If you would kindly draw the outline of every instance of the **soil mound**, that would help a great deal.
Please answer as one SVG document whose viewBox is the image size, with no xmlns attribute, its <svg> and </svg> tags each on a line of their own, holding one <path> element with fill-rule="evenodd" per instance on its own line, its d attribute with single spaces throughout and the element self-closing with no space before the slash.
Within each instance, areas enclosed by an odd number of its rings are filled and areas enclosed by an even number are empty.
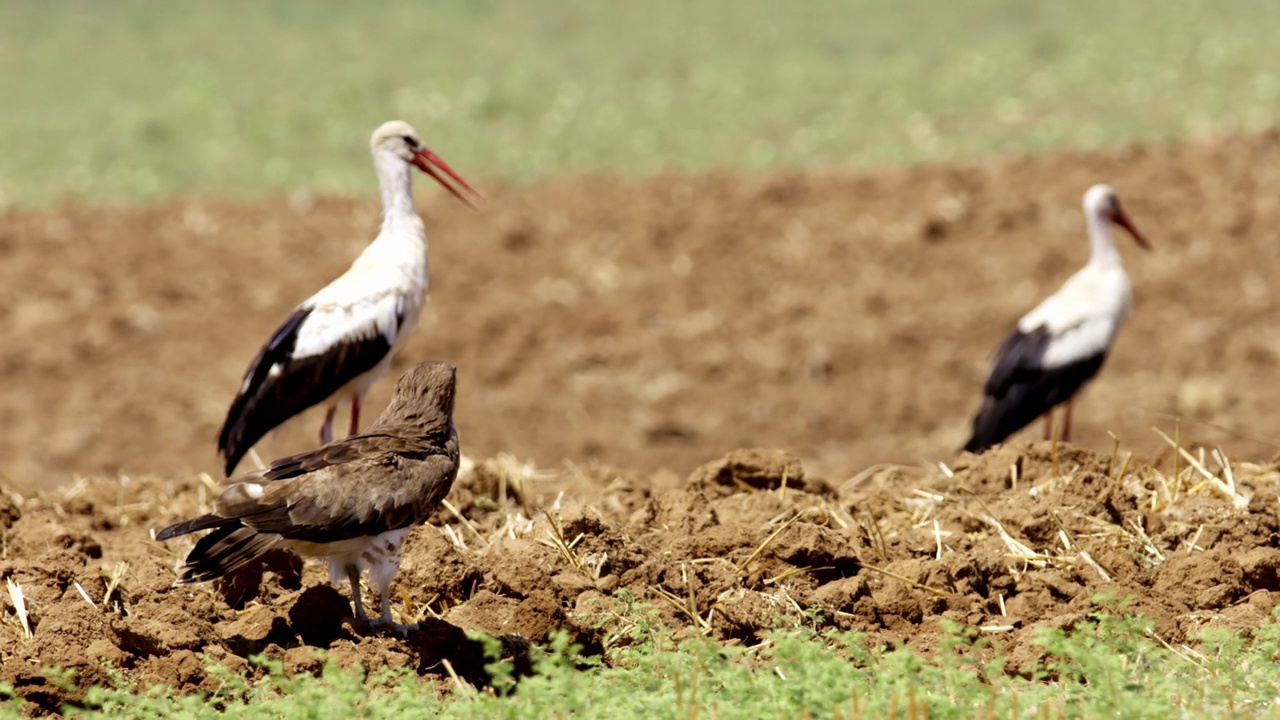
<svg viewBox="0 0 1280 720">
<path fill-rule="evenodd" d="M 952 467 L 880 466 L 838 485 L 809 474 L 797 457 L 777 449 L 739 449 L 681 478 L 669 473 L 645 477 L 588 464 L 552 475 L 501 457 L 465 466 L 447 510 L 413 534 L 393 593 L 397 620 L 415 625 L 406 634 L 355 627 L 345 589 L 330 588 L 321 563 L 304 565 L 282 555 L 232 584 L 173 587 L 176 566 L 192 542 L 155 543 L 153 529 L 200 510 L 212 481 L 207 476 L 176 481 L 143 476 L 88 480 L 28 498 L 5 494 L 0 574 L 20 592 L 25 612 L 19 612 L 13 590 L 0 601 L 0 679 L 47 711 L 76 700 L 89 684 L 125 681 L 169 685 L 183 691 L 212 691 L 218 684 L 200 654 L 253 675 L 246 658 L 258 652 L 282 661 L 288 672 L 316 672 L 320 648 L 338 662 L 367 668 L 407 667 L 448 687 L 450 668 L 469 683 L 485 683 L 483 646 L 464 633 L 476 629 L 500 639 L 505 655 L 524 663 L 530 645 L 563 628 L 592 653 L 627 640 L 633 599 L 652 607 L 677 634 L 705 634 L 726 642 L 755 642 L 770 628 L 804 625 L 860 630 L 878 645 L 934 649 L 948 621 L 988 634 L 1020 668 L 1038 657 L 1037 628 L 1070 628 L 1100 608 L 1154 616 L 1159 636 L 1174 644 L 1211 625 L 1247 630 L 1266 621 L 1280 594 L 1280 473 L 1275 466 L 1166 458 L 1157 467 L 1094 454 L 1078 447 L 1040 443 L 1000 448 L 979 457 L 963 454 Z M 50 665 L 72 670 L 71 685 L 46 673 Z"/>
</svg>

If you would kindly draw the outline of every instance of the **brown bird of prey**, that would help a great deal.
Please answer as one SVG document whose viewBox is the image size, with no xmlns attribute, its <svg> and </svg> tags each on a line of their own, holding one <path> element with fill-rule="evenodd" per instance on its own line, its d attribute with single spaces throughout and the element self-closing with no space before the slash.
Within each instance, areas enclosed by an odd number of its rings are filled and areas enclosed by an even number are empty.
<svg viewBox="0 0 1280 720">
<path fill-rule="evenodd" d="M 200 539 L 185 560 L 177 585 L 215 580 L 277 548 L 291 550 L 305 557 L 328 558 L 331 582 L 350 581 L 356 617 L 368 622 L 361 600 L 360 577 L 366 568 L 380 595 L 382 623 L 391 623 L 389 587 L 399 568 L 404 542 L 413 526 L 424 523 L 450 490 L 459 468 L 459 439 L 453 424 L 456 369 L 445 362 L 426 362 L 413 367 L 398 380 L 391 402 L 367 432 L 327 444 L 313 451 L 275 460 L 267 470 L 226 479 L 211 513 L 167 527 L 155 536 L 161 541 L 200 530 L 214 530 Z"/>
</svg>

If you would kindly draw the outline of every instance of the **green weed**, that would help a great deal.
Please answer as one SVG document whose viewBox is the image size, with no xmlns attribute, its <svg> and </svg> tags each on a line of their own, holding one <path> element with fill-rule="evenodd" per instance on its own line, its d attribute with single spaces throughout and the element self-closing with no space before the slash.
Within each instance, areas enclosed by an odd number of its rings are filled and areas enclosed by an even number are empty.
<svg viewBox="0 0 1280 720">
<path fill-rule="evenodd" d="M 439 695 L 436 686 L 402 670 L 367 678 L 362 672 L 329 664 L 318 678 L 302 673 L 289 679 L 277 663 L 258 661 L 269 672 L 265 679 L 213 697 L 177 696 L 166 690 L 93 689 L 85 699 L 89 709 L 70 712 L 88 718 L 204 718 L 420 717 L 426 714 L 447 718 L 609 717 L 614 718 L 899 718 L 1199 718 L 1277 717 L 1276 700 L 1280 695 L 1280 624 L 1266 625 L 1247 637 L 1224 630 L 1207 631 L 1196 644 L 1175 648 L 1156 636 L 1150 619 L 1099 614 L 1070 631 L 1046 631 L 1039 637 L 1047 658 L 1036 668 L 1014 672 L 983 635 L 954 625 L 930 659 L 910 650 L 872 647 L 857 633 L 800 629 L 772 632 L 757 646 L 725 646 L 701 637 L 664 647 L 650 641 L 613 649 L 605 660 L 586 657 L 563 636 L 554 640 L 536 664 L 536 671 L 511 692 L 466 688 Z M 0 717 L 18 717 L 18 705 L 0 708 Z"/>
<path fill-rule="evenodd" d="M 181 194 L 250 195 L 295 191 L 371 195 L 374 186 L 365 140 L 379 121 L 398 116 L 417 124 L 431 145 L 466 176 L 524 180 L 562 173 L 880 165 L 1202 134 L 1226 127 L 1258 128 L 1276 123 L 1280 103 L 1279 4 L 1265 0 L 1079 0 L 1057 3 L 993 0 L 947 3 L 887 0 L 803 4 L 778 0 L 519 1 L 499 3 L 461 0 L 340 3 L 335 0 L 227 1 L 196 3 L 126 0 L 108 3 L 14 0 L 0 4 L 0 148 L 0 205 L 44 203 L 72 195 L 95 201 L 134 202 Z"/>
</svg>

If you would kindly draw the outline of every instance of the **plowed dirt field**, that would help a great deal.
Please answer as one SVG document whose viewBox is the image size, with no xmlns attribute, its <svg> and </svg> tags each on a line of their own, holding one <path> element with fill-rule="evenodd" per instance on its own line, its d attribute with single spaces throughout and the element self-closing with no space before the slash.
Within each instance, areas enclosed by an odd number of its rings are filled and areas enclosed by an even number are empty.
<svg viewBox="0 0 1280 720">
<path fill-rule="evenodd" d="M 484 212 L 472 213 L 433 193 L 422 202 L 432 243 L 433 293 L 420 330 L 392 373 L 419 359 L 445 359 L 459 366 L 458 424 L 465 454 L 480 462 L 463 474 L 450 499 L 460 511 L 414 533 L 400 578 L 399 619 L 421 623 L 406 639 L 331 621 L 349 608 L 316 567 L 276 559 L 260 587 L 248 577 L 235 587 L 170 587 L 184 544 L 156 545 L 148 533 L 207 503 L 215 433 L 249 358 L 291 307 L 344 269 L 377 229 L 375 199 L 284 198 L 248 205 L 196 199 L 145 209 L 65 208 L 0 214 L 0 472 L 1 575 L 17 582 L 28 601 L 29 640 L 9 596 L 0 598 L 0 679 L 50 710 L 77 694 L 43 677 L 45 665 L 75 668 L 78 688 L 106 680 L 102 657 L 134 679 L 192 689 L 211 687 L 200 652 L 237 667 L 259 650 L 283 658 L 290 669 L 314 668 L 313 646 L 369 667 L 408 665 L 440 677 L 444 655 L 462 675 L 482 681 L 479 650 L 461 639 L 465 627 L 505 636 L 511 653 L 561 627 L 597 650 L 627 617 L 614 591 L 624 588 L 691 631 L 745 643 L 777 624 L 814 622 L 802 609 L 821 608 L 823 624 L 863 630 L 878 641 L 930 650 L 945 619 L 984 630 L 1022 664 L 1036 658 L 1033 630 L 1084 621 L 1099 591 L 1136 599 L 1128 608 L 1160 618 L 1157 632 L 1171 643 L 1210 623 L 1245 629 L 1263 621 L 1280 594 L 1280 522 L 1275 464 L 1280 336 L 1274 289 L 1280 278 L 1280 132 L 1190 143 L 883 172 L 563 179 L 523 188 L 489 187 Z M 1087 253 L 1079 196 L 1095 181 L 1111 183 L 1156 250 L 1122 244 L 1136 305 L 1109 362 L 1076 409 L 1076 446 L 1020 441 L 982 456 L 958 455 L 995 345 L 1018 317 L 1084 263 Z M 265 458 L 311 447 L 320 419 L 314 412 L 258 446 Z M 1190 464 L 1150 429 L 1176 436 L 1202 466 Z M 367 404 L 381 409 L 392 383 L 383 382 Z M 1221 446 L 1233 465 L 1201 451 Z M 531 474 L 510 456 L 550 471 Z"/>
</svg>

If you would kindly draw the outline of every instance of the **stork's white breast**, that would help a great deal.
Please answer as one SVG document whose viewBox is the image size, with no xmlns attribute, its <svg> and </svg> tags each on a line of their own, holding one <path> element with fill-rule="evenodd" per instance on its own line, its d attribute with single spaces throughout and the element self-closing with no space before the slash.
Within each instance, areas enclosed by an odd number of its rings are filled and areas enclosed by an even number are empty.
<svg viewBox="0 0 1280 720">
<path fill-rule="evenodd" d="M 1051 337 L 1043 359 L 1044 369 L 1051 369 L 1093 357 L 1109 349 L 1126 316 L 1131 303 L 1131 290 L 1127 276 L 1121 268 L 1101 270 L 1088 265 L 1067 281 L 1062 288 L 1020 319 L 1018 329 L 1027 334 L 1043 326 Z"/>
<path fill-rule="evenodd" d="M 398 348 L 416 325 L 425 300 L 425 277 L 406 272 L 403 267 L 381 263 L 360 263 L 307 301 L 313 309 L 300 329 L 293 356 L 304 357 L 321 354 L 342 343 L 362 340 L 381 335 L 394 349 Z M 402 327 L 398 319 L 403 316 L 406 322 Z"/>
</svg>

